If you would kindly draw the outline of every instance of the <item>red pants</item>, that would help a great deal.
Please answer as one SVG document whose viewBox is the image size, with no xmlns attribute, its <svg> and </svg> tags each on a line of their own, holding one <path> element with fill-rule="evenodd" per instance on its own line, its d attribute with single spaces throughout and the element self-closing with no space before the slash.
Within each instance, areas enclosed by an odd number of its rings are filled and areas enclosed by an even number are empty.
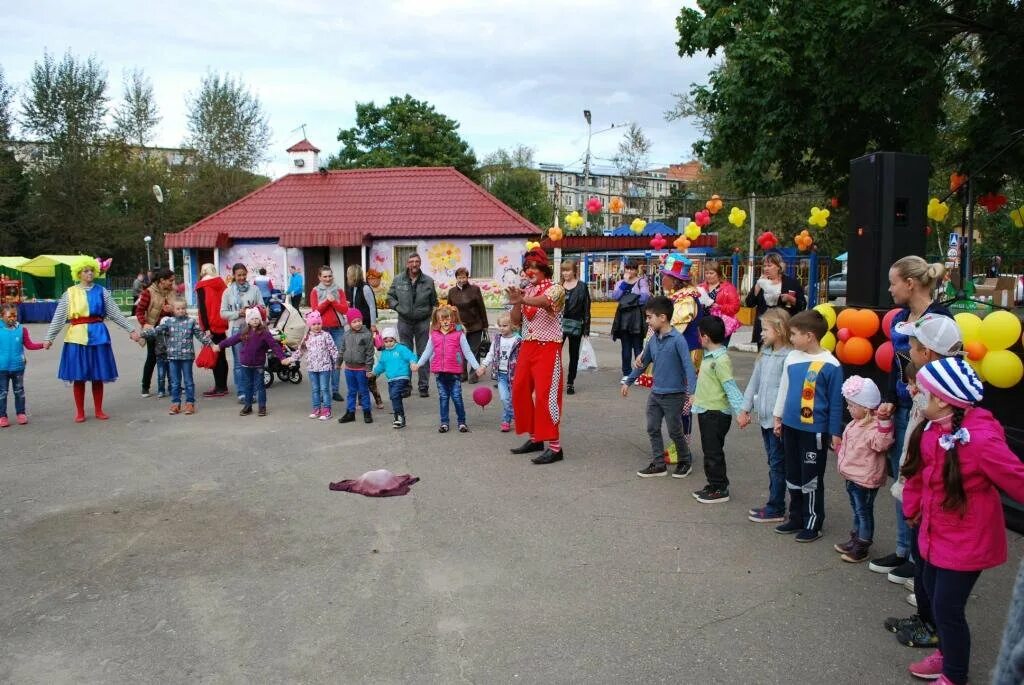
<svg viewBox="0 0 1024 685">
<path fill-rule="evenodd" d="M 562 414 L 563 378 L 560 342 L 542 342 L 527 340 L 522 342 L 512 385 L 512 402 L 517 434 L 528 433 L 534 441 L 548 441 L 559 440 L 559 426 Z"/>
</svg>

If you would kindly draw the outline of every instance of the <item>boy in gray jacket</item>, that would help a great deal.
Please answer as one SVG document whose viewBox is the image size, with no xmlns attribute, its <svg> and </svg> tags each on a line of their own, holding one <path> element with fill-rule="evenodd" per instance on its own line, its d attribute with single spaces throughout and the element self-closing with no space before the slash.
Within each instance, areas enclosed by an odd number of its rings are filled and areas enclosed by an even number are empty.
<svg viewBox="0 0 1024 685">
<path fill-rule="evenodd" d="M 362 316 L 358 309 L 350 308 L 347 314 L 349 326 L 339 344 L 338 366 L 343 369 L 348 392 L 346 413 L 338 419 L 338 423 L 348 423 L 354 421 L 357 396 L 363 411 L 365 423 L 373 423 L 369 394 L 368 375 L 372 371 L 375 351 L 371 330 L 363 326 Z"/>
</svg>

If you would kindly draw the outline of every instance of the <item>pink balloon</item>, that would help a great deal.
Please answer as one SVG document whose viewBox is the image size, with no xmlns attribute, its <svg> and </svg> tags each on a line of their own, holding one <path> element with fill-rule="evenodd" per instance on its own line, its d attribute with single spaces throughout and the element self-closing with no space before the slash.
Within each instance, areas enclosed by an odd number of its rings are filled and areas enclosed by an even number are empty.
<svg viewBox="0 0 1024 685">
<path fill-rule="evenodd" d="M 847 328 L 839 328 L 837 336 L 840 342 L 844 342 L 848 341 L 852 336 L 851 331 Z"/>
<path fill-rule="evenodd" d="M 482 408 L 485 408 L 492 400 L 493 394 L 490 388 L 484 387 L 479 387 L 474 390 L 472 396 L 474 402 Z"/>
<path fill-rule="evenodd" d="M 711 216 L 709 210 L 702 210 L 695 213 L 694 218 L 694 222 L 699 226 L 703 228 L 708 225 L 711 221 Z"/>
<path fill-rule="evenodd" d="M 886 337 L 891 339 L 892 325 L 893 318 L 902 310 L 899 308 L 893 308 L 884 315 L 882 323 L 882 331 Z"/>
<path fill-rule="evenodd" d="M 664 248 L 667 242 L 663 236 L 658 232 L 650 242 L 651 247 L 656 250 L 660 250 Z"/>
<path fill-rule="evenodd" d="M 894 355 L 894 350 L 891 341 L 886 341 L 877 348 L 874 356 L 876 365 L 883 371 L 888 373 L 891 369 Z"/>
</svg>

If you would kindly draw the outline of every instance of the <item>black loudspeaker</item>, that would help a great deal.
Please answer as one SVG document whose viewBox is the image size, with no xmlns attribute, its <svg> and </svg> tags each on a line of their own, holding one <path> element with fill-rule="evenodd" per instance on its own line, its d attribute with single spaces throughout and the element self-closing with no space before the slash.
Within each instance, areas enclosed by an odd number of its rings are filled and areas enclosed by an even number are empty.
<svg viewBox="0 0 1024 685">
<path fill-rule="evenodd" d="M 850 223 L 848 238 L 848 269 L 847 302 L 851 306 L 882 308 L 891 307 L 893 303 L 888 291 L 888 271 L 893 262 L 907 255 L 925 256 L 926 245 L 929 159 L 924 155 L 889 152 L 878 152 L 851 160 L 849 197 Z"/>
</svg>

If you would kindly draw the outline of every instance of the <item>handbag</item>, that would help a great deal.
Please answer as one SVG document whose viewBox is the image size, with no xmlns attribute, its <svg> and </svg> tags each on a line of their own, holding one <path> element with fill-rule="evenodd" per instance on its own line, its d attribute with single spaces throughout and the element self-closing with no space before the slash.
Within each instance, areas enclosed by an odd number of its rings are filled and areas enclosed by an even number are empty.
<svg viewBox="0 0 1024 685">
<path fill-rule="evenodd" d="M 583 325 L 582 321 L 562 317 L 562 332 L 567 335 L 572 336 L 582 336 Z"/>
<path fill-rule="evenodd" d="M 217 362 L 217 354 L 210 345 L 204 345 L 196 357 L 195 363 L 198 368 L 209 369 L 213 369 Z"/>
</svg>

